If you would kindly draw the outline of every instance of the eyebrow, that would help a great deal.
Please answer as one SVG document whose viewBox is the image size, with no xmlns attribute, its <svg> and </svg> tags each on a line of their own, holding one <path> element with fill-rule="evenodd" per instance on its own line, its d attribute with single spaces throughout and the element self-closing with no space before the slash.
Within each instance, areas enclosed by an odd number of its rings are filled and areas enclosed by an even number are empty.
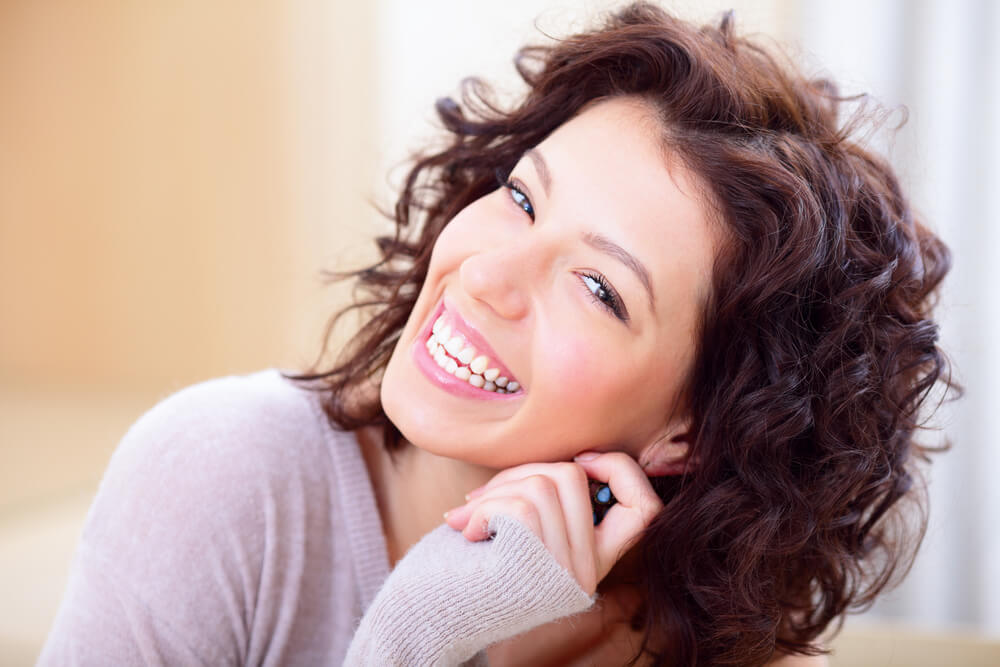
<svg viewBox="0 0 1000 667">
<path fill-rule="evenodd" d="M 525 156 L 529 157 L 533 163 L 536 171 L 543 186 L 546 196 L 550 196 L 552 179 L 546 162 L 540 152 L 536 148 L 532 148 L 525 152 Z"/>
<path fill-rule="evenodd" d="M 621 246 L 605 236 L 591 232 L 585 232 L 582 239 L 591 247 L 621 262 L 635 274 L 647 292 L 648 304 L 651 311 L 655 310 L 655 299 L 650 275 L 646 267 L 638 258 Z M 533 148 L 526 151 L 525 156 L 531 160 L 542 184 L 546 196 L 550 196 L 552 180 L 548 166 L 542 154 L 537 149 Z"/>
</svg>

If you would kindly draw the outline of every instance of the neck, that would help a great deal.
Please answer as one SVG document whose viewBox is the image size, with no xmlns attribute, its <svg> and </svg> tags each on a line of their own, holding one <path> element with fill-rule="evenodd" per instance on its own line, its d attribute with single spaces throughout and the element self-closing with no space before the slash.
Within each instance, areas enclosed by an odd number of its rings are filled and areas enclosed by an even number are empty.
<svg viewBox="0 0 1000 667">
<path fill-rule="evenodd" d="M 357 436 L 372 484 L 388 548 L 390 562 L 393 567 L 418 540 L 443 522 L 442 516 L 445 511 L 464 504 L 466 493 L 488 481 L 498 471 L 458 460 L 432 454 L 406 442 L 391 459 L 384 446 L 380 428 L 368 427 L 358 431 Z"/>
</svg>

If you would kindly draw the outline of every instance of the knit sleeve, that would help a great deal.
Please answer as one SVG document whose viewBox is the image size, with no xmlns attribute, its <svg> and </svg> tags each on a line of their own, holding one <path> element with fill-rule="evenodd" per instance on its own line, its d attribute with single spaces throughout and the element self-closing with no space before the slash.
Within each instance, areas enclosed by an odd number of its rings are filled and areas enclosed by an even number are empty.
<svg viewBox="0 0 1000 667">
<path fill-rule="evenodd" d="M 553 620 L 589 609 L 594 599 L 582 590 L 570 573 L 557 563 L 538 537 L 514 518 L 497 514 L 488 525 L 495 536 L 491 541 L 471 542 L 446 525 L 441 525 L 416 544 L 393 570 L 362 619 L 348 652 L 345 665 L 459 665 L 473 659 L 484 662 L 479 652 L 493 644 Z"/>
</svg>

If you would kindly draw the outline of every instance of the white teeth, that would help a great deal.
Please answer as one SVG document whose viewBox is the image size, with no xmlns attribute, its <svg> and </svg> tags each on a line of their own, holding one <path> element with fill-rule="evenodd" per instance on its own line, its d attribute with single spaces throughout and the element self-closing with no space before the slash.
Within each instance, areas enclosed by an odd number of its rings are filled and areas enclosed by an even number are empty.
<svg viewBox="0 0 1000 667">
<path fill-rule="evenodd" d="M 470 346 L 466 346 L 457 356 L 458 360 L 463 364 L 468 365 L 475 357 L 476 350 Z"/>
<path fill-rule="evenodd" d="M 444 346 L 447 352 L 453 357 L 457 357 L 464 345 L 464 340 L 459 336 L 455 335 L 449 340 L 447 342 Z"/>
<path fill-rule="evenodd" d="M 518 391 L 520 384 L 500 374 L 499 368 L 489 368 L 489 358 L 484 355 L 477 355 L 475 347 L 467 344 L 461 335 L 455 333 L 443 314 L 437 318 L 432 326 L 432 333 L 426 341 L 426 348 L 436 364 L 457 378 L 485 391 L 507 394 Z"/>
<path fill-rule="evenodd" d="M 469 366 L 473 373 L 482 374 L 487 368 L 489 360 L 486 356 L 480 355 L 471 362 Z"/>
</svg>

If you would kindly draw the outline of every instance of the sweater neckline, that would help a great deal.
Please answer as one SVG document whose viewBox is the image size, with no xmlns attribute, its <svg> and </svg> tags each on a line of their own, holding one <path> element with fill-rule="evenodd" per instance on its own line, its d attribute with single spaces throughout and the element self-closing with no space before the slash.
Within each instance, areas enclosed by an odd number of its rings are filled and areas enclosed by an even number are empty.
<svg viewBox="0 0 1000 667">
<path fill-rule="evenodd" d="M 368 608 L 390 572 L 388 550 L 381 519 L 376 502 L 374 492 L 355 432 L 336 429 L 330 422 L 322 406 L 320 392 L 297 385 L 285 378 L 307 394 L 312 412 L 317 421 L 332 462 L 336 479 L 333 491 L 340 509 L 350 546 L 356 581 L 358 585 L 362 611 Z"/>
</svg>

